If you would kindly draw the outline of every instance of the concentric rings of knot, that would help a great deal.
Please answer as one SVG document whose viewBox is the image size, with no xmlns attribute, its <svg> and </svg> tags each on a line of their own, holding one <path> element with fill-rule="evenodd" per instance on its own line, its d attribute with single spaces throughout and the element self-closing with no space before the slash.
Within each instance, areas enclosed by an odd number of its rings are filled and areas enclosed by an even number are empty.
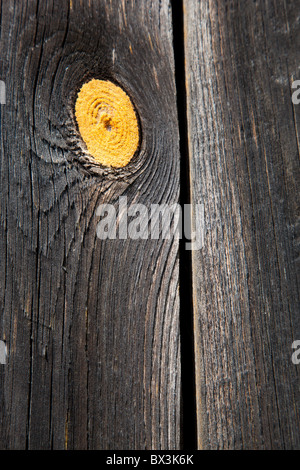
<svg viewBox="0 0 300 470">
<path fill-rule="evenodd" d="M 120 87 L 109 81 L 94 79 L 84 84 L 78 94 L 75 106 L 75 114 L 80 134 L 86 145 L 88 151 L 93 158 L 100 164 L 110 167 L 123 167 L 127 165 L 134 155 L 139 145 L 139 130 L 137 117 L 131 101 L 127 94 Z"/>
</svg>

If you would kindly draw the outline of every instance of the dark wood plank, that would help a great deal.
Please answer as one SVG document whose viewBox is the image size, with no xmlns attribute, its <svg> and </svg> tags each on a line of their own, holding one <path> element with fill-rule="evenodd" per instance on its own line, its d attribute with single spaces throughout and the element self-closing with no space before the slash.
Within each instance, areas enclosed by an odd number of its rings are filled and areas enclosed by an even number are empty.
<svg viewBox="0 0 300 470">
<path fill-rule="evenodd" d="M 199 448 L 228 449 L 279 449 L 300 447 L 299 409 L 299 366 L 292 364 L 292 342 L 300 338 L 299 317 L 299 137 L 300 107 L 291 103 L 291 82 L 299 78 L 299 1 L 264 1 L 213 0 L 207 1 L 185 0 L 186 71 L 192 204 L 203 203 L 205 212 L 205 244 L 202 250 L 192 252 L 193 270 L 194 310 Z"/>
<path fill-rule="evenodd" d="M 1 194 L 0 339 L 5 340 L 8 348 L 8 363 L 0 366 L 0 447 L 6 449 L 172 449 L 179 448 L 180 390 L 180 367 L 178 317 L 178 242 L 174 240 L 99 240 L 96 235 L 98 205 L 107 202 L 117 204 L 119 195 L 128 196 L 128 203 L 175 203 L 179 198 L 179 150 L 170 11 L 168 1 L 139 0 L 114 2 L 97 0 L 30 1 L 1 1 L 1 33 L 0 76 L 6 85 L 6 105 L 1 105 Z M 121 85 L 132 99 L 140 117 L 142 137 L 139 155 L 124 169 L 104 169 L 92 163 L 84 149 L 74 120 L 74 102 L 80 87 L 91 78 L 109 79 Z"/>
</svg>

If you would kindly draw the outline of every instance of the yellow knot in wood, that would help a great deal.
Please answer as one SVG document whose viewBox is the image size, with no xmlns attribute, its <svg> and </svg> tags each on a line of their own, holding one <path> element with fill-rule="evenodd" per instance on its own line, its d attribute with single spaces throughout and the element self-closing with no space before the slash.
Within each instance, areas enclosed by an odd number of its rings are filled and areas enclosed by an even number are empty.
<svg viewBox="0 0 300 470">
<path fill-rule="evenodd" d="M 84 84 L 78 94 L 75 107 L 75 114 L 80 133 L 86 145 L 88 151 L 94 158 L 100 164 L 111 167 L 123 167 L 127 165 L 134 155 L 139 145 L 139 130 L 137 117 L 132 103 L 130 99 L 123 89 L 111 82 L 97 79 L 93 79 L 87 83 Z"/>
</svg>

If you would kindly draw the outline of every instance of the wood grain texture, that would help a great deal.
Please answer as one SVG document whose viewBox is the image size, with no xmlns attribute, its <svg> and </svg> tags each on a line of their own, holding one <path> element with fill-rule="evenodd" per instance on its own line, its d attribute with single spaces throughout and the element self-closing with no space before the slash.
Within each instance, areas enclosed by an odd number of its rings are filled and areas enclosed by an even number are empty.
<svg viewBox="0 0 300 470">
<path fill-rule="evenodd" d="M 0 337 L 6 341 L 9 353 L 7 365 L 0 366 L 0 447 L 4 449 L 170 449 L 179 448 L 180 410 L 180 358 L 178 316 L 178 245 L 176 241 L 161 240 L 99 240 L 96 236 L 97 217 L 96 210 L 100 203 L 117 203 L 119 195 L 128 196 L 128 203 L 177 203 L 179 191 L 179 152 L 170 9 L 168 1 L 37 0 L 17 1 L 1 1 L 1 79 L 6 82 L 7 104 L 1 107 L 1 122 Z M 115 170 L 101 168 L 92 162 L 84 147 L 74 121 L 74 102 L 80 87 L 91 78 L 110 79 L 123 87 L 131 98 L 139 114 L 142 136 L 139 153 L 126 168 Z"/>
<path fill-rule="evenodd" d="M 299 408 L 299 366 L 293 365 L 291 358 L 293 341 L 300 338 L 299 317 L 299 141 L 300 106 L 293 106 L 291 100 L 291 82 L 299 78 L 299 1 L 269 0 L 248 1 L 228 0 L 211 0 L 207 1 L 185 0 L 185 42 L 191 187 L 192 204 L 203 202 L 205 213 L 205 247 L 193 255 L 193 278 L 199 448 L 218 449 L 280 449 L 300 448 Z"/>
</svg>

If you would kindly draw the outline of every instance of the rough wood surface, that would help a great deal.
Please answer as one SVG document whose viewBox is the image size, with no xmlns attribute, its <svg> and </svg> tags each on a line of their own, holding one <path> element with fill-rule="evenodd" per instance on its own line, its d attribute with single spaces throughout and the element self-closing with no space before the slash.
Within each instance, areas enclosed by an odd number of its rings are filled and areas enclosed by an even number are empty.
<svg viewBox="0 0 300 470">
<path fill-rule="evenodd" d="M 153 240 L 99 240 L 96 236 L 97 217 L 96 210 L 100 203 L 116 203 L 120 195 L 128 196 L 128 203 L 175 203 L 179 198 L 179 155 L 170 9 L 168 0 L 109 1 L 49 0 L 5 1 L 1 3 L 1 78 L 6 84 L 6 105 L 1 105 L 1 124 L 0 339 L 5 339 L 8 349 L 8 364 L 0 366 L 0 447 L 6 449 L 171 449 L 179 448 L 180 412 L 180 370 L 178 318 L 178 245 L 176 241 Z M 137 108 L 141 124 L 142 142 L 138 156 L 124 169 L 106 171 L 92 164 L 84 149 L 74 121 L 74 100 L 82 84 L 92 78 L 109 79 L 121 85 L 127 92 Z"/>
<path fill-rule="evenodd" d="M 267 0 L 249 1 L 227 0 L 185 0 L 185 42 L 190 162 L 192 203 L 203 203 L 205 212 L 205 247 L 193 255 L 193 276 L 199 448 L 230 449 L 300 448 L 299 407 L 299 366 L 292 365 L 292 341 L 300 338 L 299 317 L 299 140 L 300 107 L 291 103 L 291 82 L 299 78 L 299 1 Z"/>
</svg>

